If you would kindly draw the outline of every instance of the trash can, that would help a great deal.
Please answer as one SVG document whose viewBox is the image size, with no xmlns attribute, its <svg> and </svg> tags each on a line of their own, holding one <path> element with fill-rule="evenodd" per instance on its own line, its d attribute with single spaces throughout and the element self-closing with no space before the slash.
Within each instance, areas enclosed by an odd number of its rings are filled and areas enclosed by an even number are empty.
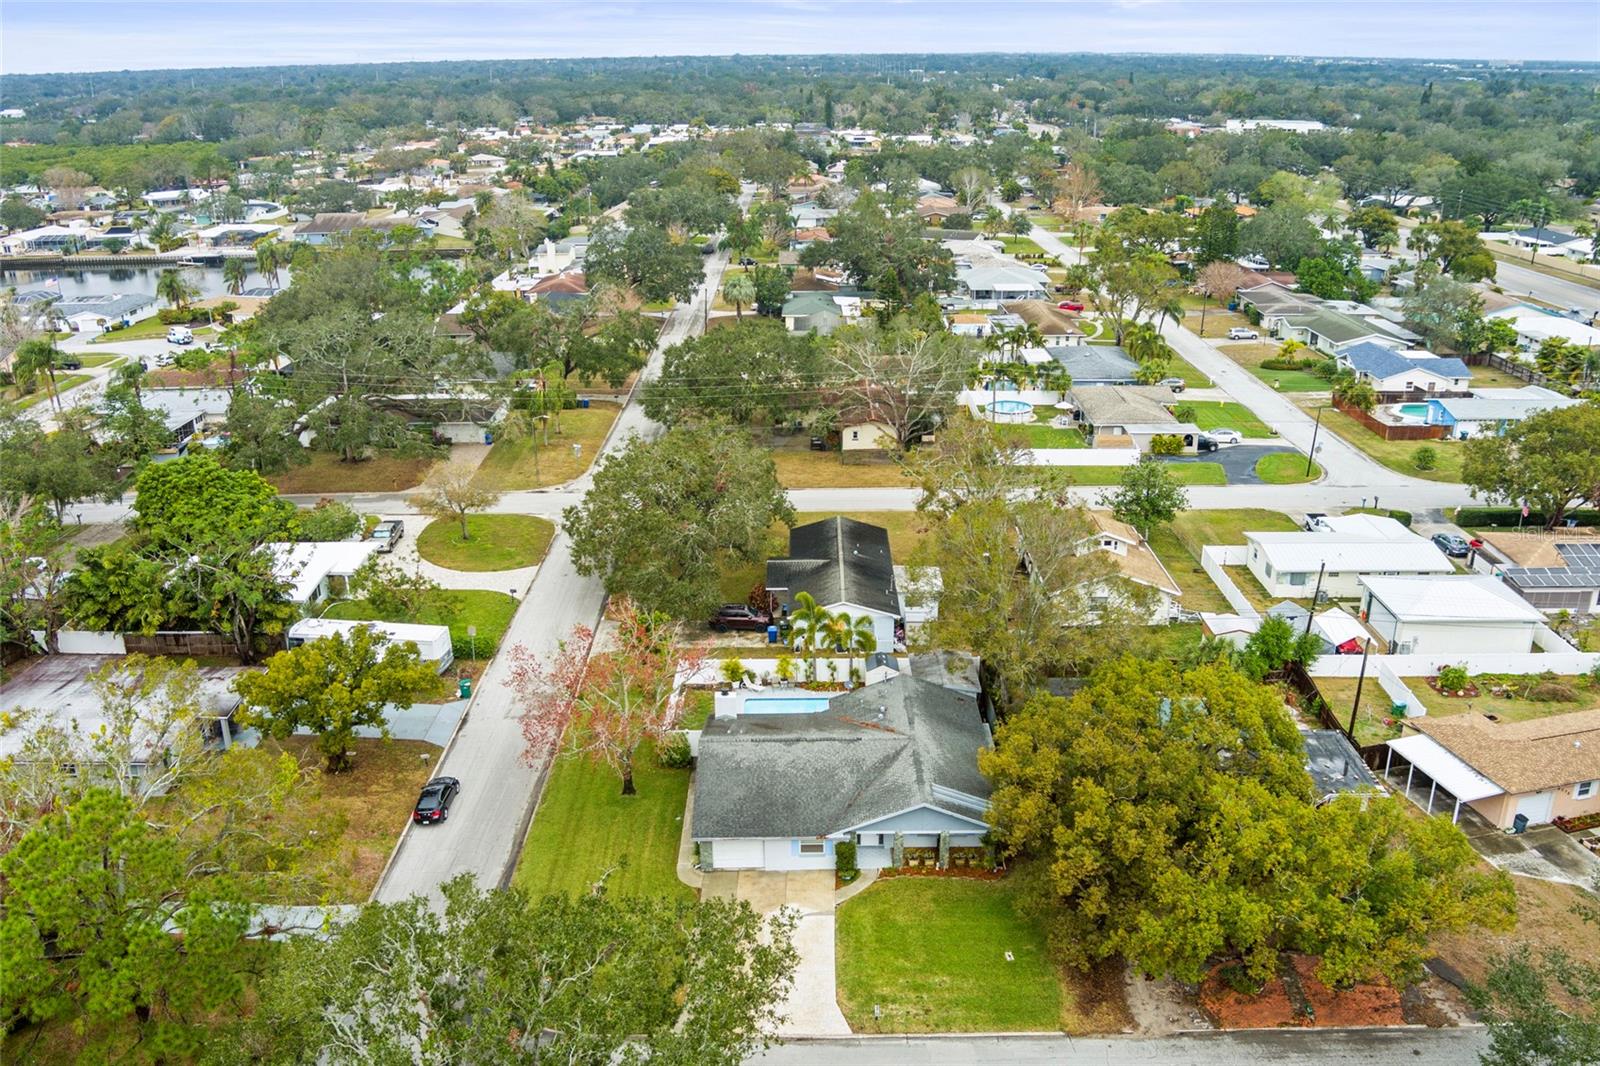
<svg viewBox="0 0 1600 1066">
<path fill-rule="evenodd" d="M 1518 835 L 1525 833 L 1527 827 L 1529 823 L 1529 819 L 1527 815 L 1519 813 L 1514 816 L 1511 832 Z"/>
<path fill-rule="evenodd" d="M 461 698 L 466 699 L 471 697 L 471 677 L 462 676 L 458 680 L 458 690 Z"/>
<path fill-rule="evenodd" d="M 494 442 L 493 432 L 489 430 L 485 430 L 483 433 L 483 443 L 486 445 L 492 445 Z"/>
<path fill-rule="evenodd" d="M 775 624 L 767 626 L 767 639 L 769 644 L 774 644 L 778 643 L 779 635 L 779 627 Z"/>
<path fill-rule="evenodd" d="M 577 401 L 578 408 L 583 409 L 588 409 L 590 406 L 590 399 L 587 397 L 580 397 Z"/>
</svg>

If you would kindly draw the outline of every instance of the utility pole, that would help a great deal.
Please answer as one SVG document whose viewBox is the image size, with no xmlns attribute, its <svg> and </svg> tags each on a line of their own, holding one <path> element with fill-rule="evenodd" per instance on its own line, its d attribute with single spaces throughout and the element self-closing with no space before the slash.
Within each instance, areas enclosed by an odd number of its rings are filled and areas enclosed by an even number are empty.
<svg viewBox="0 0 1600 1066">
<path fill-rule="evenodd" d="M 1362 660 L 1348 729 L 1346 730 L 1348 738 L 1354 743 L 1354 732 L 1367 663 L 1370 650 L 1371 638 L 1366 638 L 1363 648 Z"/>
<path fill-rule="evenodd" d="M 1309 635 L 1311 630 L 1314 617 L 1315 608 L 1319 600 L 1326 565 L 1325 560 L 1319 567 L 1319 571 L 1311 608 L 1308 614 L 1305 630 L 1305 635 Z"/>
<path fill-rule="evenodd" d="M 1325 405 L 1318 405 L 1313 437 L 1308 453 L 1305 474 L 1307 478 L 1311 476 L 1320 428 L 1320 419 Z"/>
</svg>

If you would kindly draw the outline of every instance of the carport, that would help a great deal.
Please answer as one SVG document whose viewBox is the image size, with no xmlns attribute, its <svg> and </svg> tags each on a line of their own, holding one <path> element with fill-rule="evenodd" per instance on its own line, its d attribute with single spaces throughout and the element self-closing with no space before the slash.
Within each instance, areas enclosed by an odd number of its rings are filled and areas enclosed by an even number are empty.
<svg viewBox="0 0 1600 1066">
<path fill-rule="evenodd" d="M 1390 780 L 1393 758 L 1397 752 L 1408 764 L 1405 781 L 1406 797 L 1424 806 L 1411 796 L 1414 774 L 1419 770 L 1431 781 L 1425 810 L 1432 815 L 1437 794 L 1441 789 L 1454 798 L 1452 822 L 1458 821 L 1462 802 L 1469 803 L 1504 794 L 1503 790 L 1427 735 L 1418 734 L 1387 741 L 1388 750 L 1384 770 L 1385 778 Z"/>
</svg>

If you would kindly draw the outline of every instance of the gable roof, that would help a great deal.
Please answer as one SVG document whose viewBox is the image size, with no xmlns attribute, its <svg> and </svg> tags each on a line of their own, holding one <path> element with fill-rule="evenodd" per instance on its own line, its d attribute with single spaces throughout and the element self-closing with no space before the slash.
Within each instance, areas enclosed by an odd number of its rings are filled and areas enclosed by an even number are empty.
<svg viewBox="0 0 1600 1066">
<path fill-rule="evenodd" d="M 692 830 L 694 839 L 819 837 L 925 804 L 979 820 L 991 786 L 977 768 L 977 752 L 991 742 L 975 698 L 905 674 L 832 698 L 826 711 L 810 714 L 755 714 L 709 719 L 699 739 Z M 952 800 L 951 792 L 979 801 L 973 804 Z"/>
<path fill-rule="evenodd" d="M 526 292 L 533 295 L 549 295 L 553 294 L 574 295 L 585 295 L 589 290 L 585 274 L 581 272 L 569 271 L 562 273 L 546 276 L 527 288 Z"/>
<path fill-rule="evenodd" d="M 768 560 L 765 585 L 784 607 L 791 607 L 799 592 L 806 591 L 823 607 L 846 603 L 898 617 L 900 611 L 887 530 L 840 515 L 797 527 L 790 531 L 790 558 Z"/>
<path fill-rule="evenodd" d="M 1151 387 L 1108 385 L 1104 386 L 1071 389 L 1070 395 L 1086 422 L 1092 425 L 1177 425 L 1176 419 L 1161 401 L 1165 398 L 1170 403 L 1171 391 L 1163 387 Z"/>
<path fill-rule="evenodd" d="M 1075 383 L 1105 382 L 1120 383 L 1133 383 L 1139 366 L 1121 347 L 1110 345 L 1068 345 L 1064 346 L 1047 347 L 1046 351 L 1069 373 Z"/>
<path fill-rule="evenodd" d="M 1454 566 L 1430 540 L 1414 533 L 1392 519 L 1381 516 L 1354 515 L 1324 520 L 1330 528 L 1312 532 L 1245 532 L 1245 539 L 1277 573 L 1312 573 L 1325 564 L 1329 572 L 1423 573 L 1454 574 Z"/>
<path fill-rule="evenodd" d="M 1307 312 L 1292 312 L 1282 316 L 1294 327 L 1308 330 L 1337 344 L 1349 343 L 1365 337 L 1386 335 L 1384 331 L 1360 319 L 1345 313 L 1324 308 L 1318 308 Z"/>
<path fill-rule="evenodd" d="M 1600 778 L 1600 708 L 1554 715 L 1518 722 L 1496 722 L 1481 714 L 1418 717 L 1406 720 L 1407 725 L 1431 737 L 1434 741 L 1508 793 L 1528 792 Z"/>
<path fill-rule="evenodd" d="M 1339 353 L 1339 358 L 1349 363 L 1351 368 L 1375 378 L 1385 378 L 1409 372 L 1422 371 L 1444 379 L 1470 379 L 1471 371 L 1463 361 L 1454 357 L 1408 357 L 1377 343 L 1365 342 L 1350 346 Z"/>
<path fill-rule="evenodd" d="M 1307 768 L 1317 794 L 1322 797 L 1343 792 L 1377 790 L 1378 782 L 1348 738 L 1337 729 L 1301 730 L 1301 737 L 1305 747 Z"/>
<path fill-rule="evenodd" d="M 1543 623 L 1544 615 L 1495 577 L 1475 575 L 1425 576 L 1363 576 L 1357 579 L 1401 621 L 1446 623 L 1503 622 Z"/>
</svg>

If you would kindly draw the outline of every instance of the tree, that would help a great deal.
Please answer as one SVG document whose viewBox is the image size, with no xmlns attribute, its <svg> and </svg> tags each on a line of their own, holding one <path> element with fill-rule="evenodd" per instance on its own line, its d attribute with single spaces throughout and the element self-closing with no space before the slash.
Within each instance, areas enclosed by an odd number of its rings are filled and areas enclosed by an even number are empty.
<svg viewBox="0 0 1600 1066">
<path fill-rule="evenodd" d="M 471 513 L 487 510 L 499 501 L 501 493 L 473 486 L 476 469 L 456 464 L 446 464 L 426 478 L 420 492 L 408 497 L 408 502 L 424 514 L 442 520 L 455 519 L 459 523 L 462 542 L 470 540 L 468 517 Z"/>
<path fill-rule="evenodd" d="M 163 411 L 144 405 L 142 389 L 113 380 L 105 389 L 100 409 L 99 426 L 109 451 L 120 466 L 140 467 L 154 454 L 176 443 Z"/>
<path fill-rule="evenodd" d="M 1110 508 L 1117 519 L 1133 526 L 1147 538 L 1151 536 L 1156 526 L 1170 524 L 1188 505 L 1187 494 L 1172 474 L 1169 465 L 1146 455 L 1137 463 L 1124 469 L 1117 488 L 1102 494 L 1100 504 Z"/>
<path fill-rule="evenodd" d="M 703 280 L 704 268 L 699 253 L 692 244 L 675 242 L 665 230 L 655 225 L 641 224 L 624 231 L 614 223 L 603 223 L 592 233 L 584 262 L 586 277 L 592 280 L 609 280 L 634 288 L 646 302 L 687 300 Z"/>
<path fill-rule="evenodd" d="M 1308 257 L 1300 261 L 1296 268 L 1297 289 L 1327 300 L 1340 300 L 1346 297 L 1349 287 L 1348 278 L 1338 263 L 1324 257 Z"/>
<path fill-rule="evenodd" d="M 1580 1066 L 1600 1060 L 1600 966 L 1555 950 L 1536 960 L 1523 945 L 1496 959 L 1483 984 L 1468 987 L 1469 999 L 1488 1024 L 1490 1047 L 1479 1055 L 1482 1066 Z"/>
<path fill-rule="evenodd" d="M 1239 218 L 1233 204 L 1219 199 L 1202 211 L 1196 223 L 1194 255 L 1196 265 L 1202 267 L 1217 263 L 1232 265 L 1239 253 Z"/>
<path fill-rule="evenodd" d="M 882 324 L 865 320 L 835 332 L 830 356 L 834 374 L 839 381 L 838 396 L 841 405 L 861 410 L 869 420 L 889 426 L 903 451 L 919 436 L 937 426 L 961 389 L 977 357 L 970 340 L 947 332 L 921 330 L 902 317 Z"/>
<path fill-rule="evenodd" d="M 1493 353 L 1514 351 L 1520 342 L 1515 326 L 1509 321 L 1503 318 L 1491 318 L 1486 320 L 1483 340 L 1484 350 Z"/>
<path fill-rule="evenodd" d="M 1153 384 L 1166 377 L 1174 352 L 1170 345 L 1153 324 L 1142 322 L 1127 326 L 1121 343 L 1129 355 L 1138 364 L 1137 379 L 1141 384 Z"/>
<path fill-rule="evenodd" d="M 742 320 L 743 308 L 754 303 L 756 298 L 756 288 L 754 280 L 749 273 L 741 271 L 731 274 L 724 283 L 722 292 L 725 300 L 734 305 L 737 317 Z"/>
<path fill-rule="evenodd" d="M 1393 246 L 1399 238 L 1398 218 L 1389 210 L 1381 206 L 1373 205 L 1355 208 L 1345 219 L 1346 232 L 1358 234 L 1364 245 L 1382 250 Z"/>
<path fill-rule="evenodd" d="M 519 369 L 542 369 L 552 362 L 559 363 L 561 379 L 576 375 L 585 382 L 604 381 L 616 388 L 644 365 L 660 325 L 627 305 L 624 292 L 611 284 L 593 286 L 589 295 L 554 308 L 542 303 L 529 305 L 509 293 L 474 294 L 461 317 L 484 347 L 511 356 Z"/>
<path fill-rule="evenodd" d="M 397 621 L 415 620 L 424 607 L 432 607 L 440 616 L 449 616 L 460 610 L 460 597 L 446 591 L 436 582 L 422 573 L 420 564 L 410 572 L 397 565 L 386 565 L 373 555 L 349 579 L 349 590 L 352 596 L 362 599 L 380 618 Z"/>
<path fill-rule="evenodd" d="M 762 413 L 774 424 L 813 405 L 822 376 L 822 343 L 813 333 L 789 333 L 778 320 L 757 319 L 735 327 L 713 330 L 687 339 L 665 350 L 660 375 L 646 384 L 641 395 L 644 410 L 651 419 L 670 425 L 698 419 L 724 419 L 743 425 Z"/>
<path fill-rule="evenodd" d="M 248 267 L 244 259 L 230 258 L 223 263 L 223 277 L 229 292 L 235 295 L 242 295 L 248 276 Z"/>
<path fill-rule="evenodd" d="M 1271 616 L 1263 619 L 1256 631 L 1252 633 L 1237 657 L 1239 670 L 1257 682 L 1281 670 L 1291 662 L 1308 667 L 1321 653 L 1322 639 L 1318 634 L 1296 629 L 1286 618 Z"/>
<path fill-rule="evenodd" d="M 49 653 L 58 652 L 58 634 L 63 625 L 65 609 L 65 584 L 71 573 L 63 547 L 65 533 L 58 518 L 46 501 L 39 500 L 16 512 L 0 516 L 0 639 L 31 647 L 34 632 L 42 633 L 44 650 Z"/>
<path fill-rule="evenodd" d="M 1546 528 L 1556 529 L 1570 508 L 1586 500 L 1600 505 L 1600 404 L 1592 401 L 1566 408 L 1540 411 L 1508 427 L 1502 435 L 1474 437 L 1467 442 L 1462 478 L 1469 487 L 1489 498 L 1514 505 L 1522 503 L 1543 515 Z"/>
<path fill-rule="evenodd" d="M 190 303 L 199 297 L 200 293 L 199 287 L 187 278 L 182 270 L 174 269 L 162 270 L 157 280 L 156 293 L 158 297 L 167 301 L 171 307 L 180 310 L 187 309 Z"/>
<path fill-rule="evenodd" d="M 269 391 L 259 392 L 241 389 L 234 392 L 230 400 L 225 423 L 226 439 L 222 449 L 223 460 L 229 468 L 252 471 L 262 476 L 282 473 L 309 460 L 309 456 L 293 432 L 294 410 L 292 402 Z"/>
<path fill-rule="evenodd" d="M 1437 263 L 1444 272 L 1464 282 L 1492 280 L 1496 273 L 1496 262 L 1487 247 L 1475 231 L 1464 223 L 1452 221 L 1426 222 L 1414 228 L 1410 236 L 1410 246 L 1422 259 Z"/>
<path fill-rule="evenodd" d="M 129 543 L 116 542 L 79 552 L 74 568 L 63 587 L 65 613 L 72 626 L 95 631 L 153 634 L 177 612 L 176 600 L 167 587 L 169 574 L 162 562 L 143 553 Z"/>
<path fill-rule="evenodd" d="M 969 166 L 956 171 L 951 179 L 959 201 L 967 210 L 969 214 L 975 212 L 985 201 L 991 186 L 990 174 L 975 166 Z"/>
<path fill-rule="evenodd" d="M 757 267 L 752 274 L 755 288 L 754 301 L 758 313 L 765 316 L 779 316 L 791 290 L 791 277 L 785 270 L 775 266 L 762 265 Z"/>
<path fill-rule="evenodd" d="M 543 238 L 548 225 L 547 217 L 521 192 L 513 192 L 493 198 L 487 209 L 477 213 L 472 222 L 473 234 L 480 238 L 480 247 L 489 251 L 492 260 L 502 263 L 526 263 Z"/>
<path fill-rule="evenodd" d="M 0 225 L 12 231 L 29 229 L 38 226 L 46 216 L 45 212 L 33 206 L 19 197 L 13 196 L 0 201 Z"/>
<path fill-rule="evenodd" d="M 603 578 L 608 594 L 628 596 L 643 610 L 685 618 L 702 616 L 722 601 L 716 573 L 728 561 L 755 562 L 765 558 L 768 529 L 774 521 L 793 522 L 794 513 L 780 485 L 770 455 L 737 429 L 709 425 L 676 427 L 654 442 L 633 437 L 622 450 L 608 455 L 595 472 L 593 486 L 582 502 L 565 510 L 563 517 L 578 572 Z"/>
<path fill-rule="evenodd" d="M 1255 217 L 1245 221 L 1240 228 L 1240 249 L 1245 252 L 1260 255 L 1276 268 L 1292 268 L 1302 259 L 1318 255 L 1322 249 L 1321 233 L 1301 206 L 1289 204 L 1275 204 L 1262 209 Z"/>
<path fill-rule="evenodd" d="M 1074 221 L 1084 208 L 1099 202 L 1100 194 L 1099 182 L 1093 172 L 1081 164 L 1074 162 L 1063 167 L 1056 177 L 1050 200 L 1055 209 Z"/>
<path fill-rule="evenodd" d="M 919 294 L 949 291 L 955 280 L 952 254 L 940 245 L 922 238 L 923 224 L 913 212 L 893 213 L 875 193 L 865 191 L 828 223 L 831 241 L 811 243 L 801 254 L 801 264 L 810 267 L 832 264 L 840 266 L 857 286 L 870 287 L 895 310 L 912 301 Z"/>
<path fill-rule="evenodd" d="M 1406 319 L 1424 338 L 1430 349 L 1448 348 L 1456 350 L 1472 350 L 1472 342 L 1482 337 L 1483 328 L 1483 297 L 1468 284 L 1446 277 L 1439 277 L 1431 281 L 1403 301 L 1402 307 Z"/>
<path fill-rule="evenodd" d="M 485 890 L 465 875 L 444 885 L 440 910 L 419 896 L 397 904 L 373 904 L 323 937 L 296 938 L 287 943 L 262 983 L 256 1015 L 217 1053 L 221 1063 L 326 1061 L 341 1066 L 361 1062 L 594 1063 L 642 1058 L 666 1066 L 735 1066 L 774 1042 L 780 1002 L 796 965 L 792 917 L 761 918 L 747 903 L 715 900 L 697 903 L 606 893 L 604 878 L 585 896 L 530 898 L 520 890 Z"/>
<path fill-rule="evenodd" d="M 794 607 L 790 613 L 789 619 L 791 627 L 790 634 L 792 642 L 806 653 L 809 679 L 813 682 L 817 680 L 817 654 L 819 647 L 825 643 L 829 625 L 832 617 L 826 609 L 817 603 L 809 592 L 802 591 L 796 595 Z"/>
<path fill-rule="evenodd" d="M 40 176 L 40 184 L 54 192 L 60 207 L 66 210 L 75 210 L 82 204 L 85 190 L 93 184 L 93 178 L 82 171 L 71 167 L 56 166 L 46 169 Z"/>
<path fill-rule="evenodd" d="M 1205 264 L 1197 273 L 1195 288 L 1204 296 L 1223 304 L 1231 301 L 1239 289 L 1253 282 L 1257 276 L 1232 261 L 1218 261 Z M 1202 303 L 1202 311 L 1200 331 L 1204 334 L 1206 305 Z"/>
<path fill-rule="evenodd" d="M 109 450 L 100 446 L 93 436 L 91 412 L 81 408 L 70 408 L 57 417 L 58 429 L 48 433 L 38 422 L 24 418 L 0 419 L 0 451 L 6 458 L 0 462 L 0 498 L 13 505 L 34 499 L 47 500 L 61 518 L 67 505 L 89 498 L 113 499 L 121 494 L 114 460 Z"/>
<path fill-rule="evenodd" d="M 611 610 L 616 624 L 614 645 L 594 653 L 592 630 L 580 624 L 549 659 L 541 662 L 520 644 L 512 649 L 511 687 L 525 710 L 521 720 L 526 745 L 524 758 L 536 766 L 558 749 L 565 755 L 587 757 L 607 765 L 619 775 L 622 796 L 636 795 L 633 767 L 643 742 L 660 743 L 682 717 L 683 705 L 676 692 L 680 663 L 694 671 L 701 658 L 682 644 L 680 626 L 662 616 L 648 614 L 625 600 Z"/>
<path fill-rule="evenodd" d="M 1346 799 L 1315 806 L 1298 733 L 1276 691 L 1216 662 L 1183 672 L 1170 663 L 1125 657 L 1102 666 L 1072 699 L 1038 695 L 997 730 L 995 749 L 980 753 L 980 767 L 993 783 L 990 818 L 1006 854 L 1025 861 L 1027 909 L 1046 919 L 1051 947 L 1077 968 L 1120 954 L 1139 972 L 1199 981 L 1215 957 L 1239 959 L 1247 975 L 1259 980 L 1275 971 L 1280 950 L 1298 950 L 1322 956 L 1321 977 L 1336 985 L 1381 974 L 1401 983 L 1414 979 L 1436 931 L 1510 927 L 1515 896 L 1504 872 L 1479 873 L 1477 855 L 1459 830 L 1444 819 L 1411 819 L 1393 798 Z"/>
<path fill-rule="evenodd" d="M 1128 239 L 1124 230 L 1103 228 L 1096 234 L 1094 246 L 1088 257 L 1092 286 L 1091 299 L 1096 309 L 1112 326 L 1114 338 L 1120 345 L 1131 325 L 1153 316 L 1171 297 L 1171 292 L 1178 280 L 1177 270 L 1170 265 L 1166 253 L 1137 239 Z"/>
<path fill-rule="evenodd" d="M 23 392 L 31 391 L 42 373 L 47 383 L 47 390 L 52 406 L 59 411 L 61 406 L 56 382 L 55 371 L 58 353 L 53 343 L 40 337 L 24 341 L 15 348 L 12 359 L 12 372 L 19 387 Z"/>
<path fill-rule="evenodd" d="M 1347 371 L 1340 371 L 1332 381 L 1331 398 L 1338 404 L 1369 413 L 1376 407 L 1378 399 L 1376 389 L 1370 381 L 1360 378 Z"/>
<path fill-rule="evenodd" d="M 349 540 L 363 529 L 364 517 L 348 505 L 329 496 L 318 501 L 312 509 L 299 511 L 296 517 L 296 535 L 298 540 L 306 542 L 331 542 Z"/>
<path fill-rule="evenodd" d="M 271 736 L 284 737 L 303 727 L 315 734 L 328 773 L 344 772 L 352 765 L 350 750 L 357 727 L 377 728 L 386 738 L 389 734 L 385 707 L 391 704 L 405 706 L 438 683 L 433 666 L 420 662 L 416 648 L 408 643 L 391 644 L 370 626 L 358 625 L 347 634 L 335 633 L 278 653 L 267 660 L 265 671 L 240 674 L 235 683 L 248 722 Z"/>
</svg>

